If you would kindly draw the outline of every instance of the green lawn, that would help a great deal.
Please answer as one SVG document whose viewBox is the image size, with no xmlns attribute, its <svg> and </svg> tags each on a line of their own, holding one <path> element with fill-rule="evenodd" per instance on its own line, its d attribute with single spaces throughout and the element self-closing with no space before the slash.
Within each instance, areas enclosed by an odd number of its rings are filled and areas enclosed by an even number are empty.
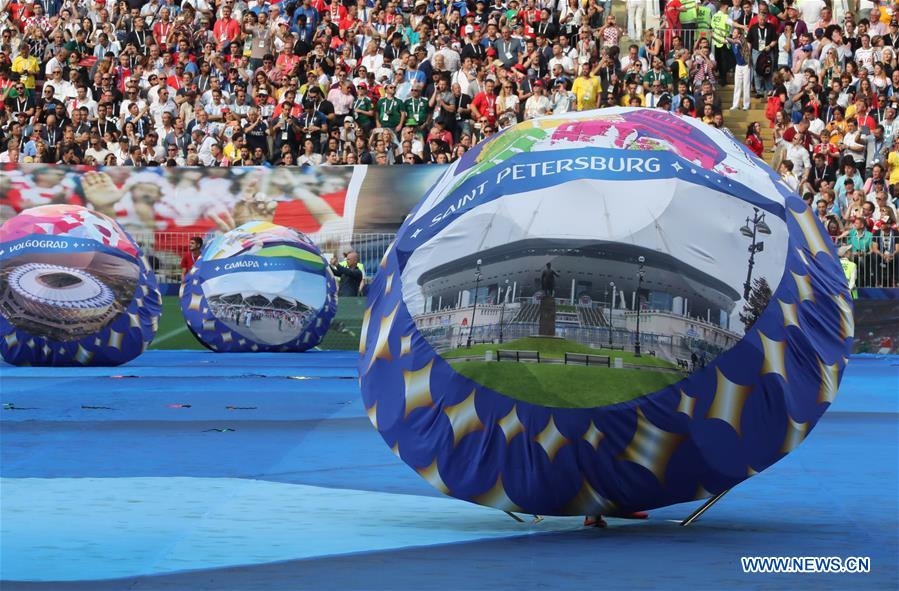
<svg viewBox="0 0 899 591">
<path fill-rule="evenodd" d="M 329 331 L 319 347 L 323 349 L 358 349 L 358 344 L 366 298 L 340 298 L 337 313 Z M 163 301 L 163 310 L 156 337 L 150 347 L 152 349 L 200 349 L 204 348 L 193 336 L 185 323 L 177 296 L 164 296 Z"/>
<path fill-rule="evenodd" d="M 633 353 L 618 350 L 598 349 L 570 340 L 554 338 L 527 337 L 499 345 L 495 344 L 481 344 L 466 348 L 453 349 L 442 354 L 442 358 L 449 359 L 464 357 L 478 357 L 483 358 L 486 351 L 499 349 L 510 350 L 524 350 L 539 351 L 541 357 L 562 359 L 565 353 L 582 353 L 622 358 L 623 362 L 629 364 L 661 367 L 676 368 L 675 364 L 659 358 L 648 356 L 635 357 Z"/>
<path fill-rule="evenodd" d="M 631 369 L 617 369 L 556 364 L 468 361 L 453 364 L 453 369 L 483 385 L 516 399 L 546 406 L 579 408 L 609 405 L 629 400 L 656 391 L 681 379 L 683 375 L 676 372 L 665 372 Z"/>
</svg>

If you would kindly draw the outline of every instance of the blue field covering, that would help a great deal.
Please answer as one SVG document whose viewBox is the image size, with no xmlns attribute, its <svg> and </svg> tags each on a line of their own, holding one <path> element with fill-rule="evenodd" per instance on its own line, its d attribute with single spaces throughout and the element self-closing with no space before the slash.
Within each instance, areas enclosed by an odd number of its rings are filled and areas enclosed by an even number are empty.
<svg viewBox="0 0 899 591">
<path fill-rule="evenodd" d="M 151 351 L 119 368 L 16 368 L 0 364 L 0 576 L 6 589 L 210 589 L 221 590 L 280 589 L 894 589 L 899 588 L 899 450 L 899 357 L 853 356 L 836 402 L 804 444 L 780 463 L 735 488 L 694 525 L 685 529 L 673 522 L 689 514 L 698 503 L 656 510 L 647 522 L 610 519 L 609 530 L 583 529 L 578 518 L 548 518 L 539 523 L 517 523 L 500 512 L 443 497 L 391 453 L 367 419 L 359 397 L 354 352 L 312 352 L 301 354 L 219 354 L 197 351 Z M 746 555 L 871 556 L 871 574 L 751 575 L 742 573 L 739 558 Z"/>
</svg>

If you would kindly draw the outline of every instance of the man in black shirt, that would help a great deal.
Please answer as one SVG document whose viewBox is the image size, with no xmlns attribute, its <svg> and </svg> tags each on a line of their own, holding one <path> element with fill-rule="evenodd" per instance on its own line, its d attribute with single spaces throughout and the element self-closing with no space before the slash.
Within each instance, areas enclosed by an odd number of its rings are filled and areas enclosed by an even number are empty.
<svg viewBox="0 0 899 591">
<path fill-rule="evenodd" d="M 335 256 L 329 263 L 332 271 L 339 279 L 338 297 L 356 297 L 359 295 L 363 277 L 363 273 L 358 264 L 358 255 L 354 250 L 346 254 L 345 265 L 339 265 Z"/>
</svg>

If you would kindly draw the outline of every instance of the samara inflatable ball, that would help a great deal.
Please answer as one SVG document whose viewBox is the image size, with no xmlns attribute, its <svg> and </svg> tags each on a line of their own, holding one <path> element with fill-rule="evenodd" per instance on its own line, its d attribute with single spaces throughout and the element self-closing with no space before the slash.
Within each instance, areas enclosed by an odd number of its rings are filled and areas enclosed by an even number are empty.
<svg viewBox="0 0 899 591">
<path fill-rule="evenodd" d="M 327 331 L 337 307 L 336 282 L 330 268 L 315 245 L 304 235 L 292 229 L 265 222 L 247 223 L 214 239 L 205 246 L 200 257 L 183 281 L 181 291 L 181 307 L 190 330 L 206 347 L 218 352 L 303 351 L 319 344 Z"/>
<path fill-rule="evenodd" d="M 799 446 L 834 399 L 849 352 L 853 328 L 850 296 L 836 253 L 812 211 L 768 167 L 731 136 L 696 121 L 656 110 L 615 108 L 530 120 L 507 129 L 462 156 L 430 189 L 401 228 L 370 289 L 359 364 L 363 401 L 371 421 L 393 452 L 445 495 L 500 509 L 545 515 L 617 514 L 709 497 L 762 471 Z"/>
<path fill-rule="evenodd" d="M 118 365 L 137 357 L 155 337 L 161 310 L 161 299 L 153 272 L 147 266 L 136 243 L 116 222 L 102 214 L 75 205 L 48 205 L 27 209 L 0 226 L 0 298 L 0 353 L 7 362 L 18 365 Z"/>
</svg>

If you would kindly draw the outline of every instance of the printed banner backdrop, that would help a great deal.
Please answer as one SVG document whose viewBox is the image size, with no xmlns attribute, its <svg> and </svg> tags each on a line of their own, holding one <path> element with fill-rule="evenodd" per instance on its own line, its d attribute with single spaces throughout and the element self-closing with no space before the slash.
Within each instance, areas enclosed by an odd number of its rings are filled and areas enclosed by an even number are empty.
<svg viewBox="0 0 899 591">
<path fill-rule="evenodd" d="M 138 168 L 118 167 L 98 168 L 26 165 L 7 168 L 0 177 L 0 222 L 34 206 L 65 203 L 85 206 L 110 216 L 132 234 L 142 237 L 156 233 L 205 234 L 211 231 L 229 231 L 249 221 L 266 221 L 292 228 L 308 235 L 348 236 L 362 232 L 396 232 L 405 217 L 424 192 L 444 170 L 446 166 L 370 167 L 366 166 L 266 168 Z M 166 242 L 165 248 L 184 249 L 185 244 Z"/>
</svg>

